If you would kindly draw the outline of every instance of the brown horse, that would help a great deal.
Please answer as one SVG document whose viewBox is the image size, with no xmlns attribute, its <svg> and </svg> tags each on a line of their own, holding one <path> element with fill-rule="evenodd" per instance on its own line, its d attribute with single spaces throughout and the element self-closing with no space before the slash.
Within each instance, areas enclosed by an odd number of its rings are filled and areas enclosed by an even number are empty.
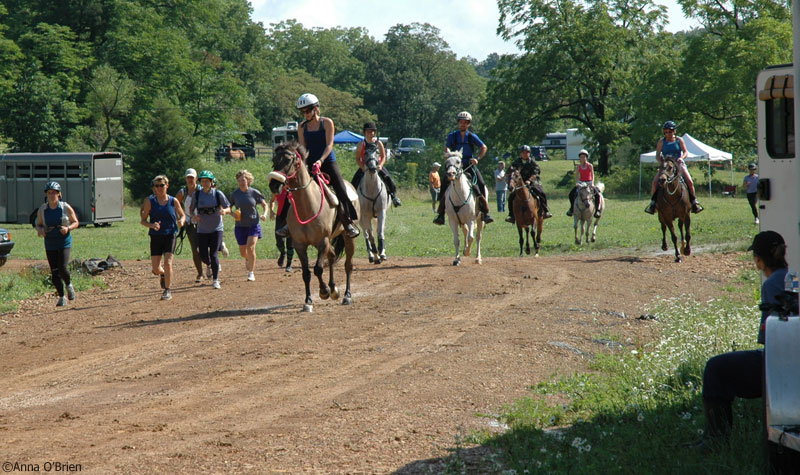
<svg viewBox="0 0 800 475">
<path fill-rule="evenodd" d="M 678 225 L 681 236 L 681 252 L 688 257 L 691 253 L 690 242 L 691 238 L 690 227 L 691 219 L 690 215 L 691 205 L 689 199 L 688 189 L 680 177 L 680 171 L 677 165 L 671 160 L 667 160 L 658 175 L 657 179 L 659 188 L 657 192 L 656 206 L 662 230 L 662 250 L 666 251 L 668 247 L 666 242 L 665 229 L 669 228 L 675 252 L 675 262 L 681 262 L 681 259 L 674 228 L 673 221 L 678 218 Z"/>
<path fill-rule="evenodd" d="M 229 143 L 229 146 L 225 158 L 226 161 L 237 160 L 243 161 L 246 160 L 245 152 L 240 149 L 234 149 L 233 143 Z"/>
<path fill-rule="evenodd" d="M 335 283 L 333 269 L 334 265 L 344 249 L 346 255 L 345 266 L 346 278 L 346 288 L 342 304 L 347 305 L 352 303 L 350 287 L 353 265 L 352 260 L 355 250 L 355 238 L 346 237 L 337 214 L 338 205 L 330 201 L 334 194 L 325 192 L 321 183 L 323 179 L 322 175 L 311 176 L 305 163 L 307 151 L 296 142 L 292 141 L 278 145 L 273 154 L 273 171 L 268 176 L 269 187 L 273 194 L 277 194 L 282 186 L 289 191 L 286 206 L 291 205 L 287 217 L 287 224 L 295 250 L 301 262 L 306 295 L 303 311 L 308 312 L 314 311 L 310 291 L 310 280 L 311 276 L 307 251 L 309 245 L 315 247 L 318 252 L 313 274 L 319 279 L 319 295 L 323 300 L 330 297 L 336 300 L 340 295 Z M 345 182 L 354 199 L 353 203 L 356 210 L 360 209 L 355 190 L 349 182 Z M 329 281 L 327 285 L 323 282 L 323 266 L 326 261 L 329 266 Z"/>
<path fill-rule="evenodd" d="M 527 183 L 523 181 L 518 171 L 514 171 L 511 178 L 512 191 L 515 195 L 513 202 L 513 212 L 518 231 L 519 236 L 520 258 L 523 254 L 523 228 L 525 232 L 525 254 L 531 254 L 529 239 L 529 234 L 533 235 L 535 251 L 534 257 L 538 257 L 539 253 L 543 221 L 539 214 L 539 204 L 538 199 L 531 194 Z"/>
</svg>

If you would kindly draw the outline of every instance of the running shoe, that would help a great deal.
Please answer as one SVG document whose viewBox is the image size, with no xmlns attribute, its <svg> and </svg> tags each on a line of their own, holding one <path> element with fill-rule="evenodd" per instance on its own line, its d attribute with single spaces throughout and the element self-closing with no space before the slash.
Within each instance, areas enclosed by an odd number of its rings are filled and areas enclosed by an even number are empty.
<svg viewBox="0 0 800 475">
<path fill-rule="evenodd" d="M 67 294 L 68 298 L 70 301 L 75 300 L 76 296 L 75 290 L 71 282 L 67 287 Z"/>
<path fill-rule="evenodd" d="M 221 251 L 224 257 L 228 257 L 229 255 L 229 251 L 224 241 L 221 244 Z"/>
<path fill-rule="evenodd" d="M 203 274 L 201 273 L 199 273 L 196 277 L 195 283 L 201 283 L 203 279 Z"/>
<path fill-rule="evenodd" d="M 161 297 L 161 300 L 171 300 L 172 297 L 169 289 L 165 289 Z"/>
<path fill-rule="evenodd" d="M 65 296 L 61 296 L 58 301 L 56 305 L 57 307 L 66 306 L 67 304 L 67 297 Z"/>
<path fill-rule="evenodd" d="M 215 289 L 221 289 L 221 286 L 219 280 L 214 280 L 212 286 Z"/>
<path fill-rule="evenodd" d="M 255 281 L 255 277 L 254 272 L 248 272 L 248 275 L 247 280 L 250 281 Z"/>
</svg>

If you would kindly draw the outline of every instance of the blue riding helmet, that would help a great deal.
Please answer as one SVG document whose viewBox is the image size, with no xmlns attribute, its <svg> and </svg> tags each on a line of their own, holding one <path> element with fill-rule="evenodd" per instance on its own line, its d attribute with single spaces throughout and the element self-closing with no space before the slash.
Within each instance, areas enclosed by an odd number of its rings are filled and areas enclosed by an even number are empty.
<svg viewBox="0 0 800 475">
<path fill-rule="evenodd" d="M 528 145 L 522 145 L 519 150 L 521 151 L 525 151 L 529 152 L 531 151 L 531 147 Z"/>
<path fill-rule="evenodd" d="M 662 129 L 676 130 L 677 128 L 677 126 L 675 122 L 670 120 L 671 121 L 666 121 L 663 125 Z"/>
<path fill-rule="evenodd" d="M 61 192 L 61 187 L 59 183 L 54 181 L 51 181 L 46 184 L 44 191 L 45 193 L 50 190 L 55 190 L 59 192 Z"/>
</svg>

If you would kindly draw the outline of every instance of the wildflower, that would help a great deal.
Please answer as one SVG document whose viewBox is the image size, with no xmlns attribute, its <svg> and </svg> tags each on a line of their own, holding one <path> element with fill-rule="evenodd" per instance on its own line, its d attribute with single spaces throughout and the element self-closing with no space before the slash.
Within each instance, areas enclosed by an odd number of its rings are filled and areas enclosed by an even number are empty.
<svg viewBox="0 0 800 475">
<path fill-rule="evenodd" d="M 642 422 L 644 419 L 644 415 L 643 413 L 639 413 L 637 417 L 637 421 Z"/>
</svg>

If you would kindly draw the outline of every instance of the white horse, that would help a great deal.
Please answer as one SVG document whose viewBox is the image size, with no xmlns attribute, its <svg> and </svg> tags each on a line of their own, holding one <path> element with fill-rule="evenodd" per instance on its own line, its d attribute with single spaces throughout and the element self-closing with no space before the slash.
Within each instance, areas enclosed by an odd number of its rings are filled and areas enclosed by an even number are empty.
<svg viewBox="0 0 800 475">
<path fill-rule="evenodd" d="M 588 184 L 582 182 L 577 185 L 577 195 L 573 205 L 573 211 L 575 234 L 575 242 L 578 246 L 582 244 L 585 225 L 585 231 L 586 241 L 596 242 L 596 228 L 601 217 L 595 217 L 592 225 L 592 219 L 595 214 L 595 208 L 593 191 Z M 604 183 L 598 183 L 595 187 L 599 195 L 599 213 L 601 216 L 605 206 L 603 197 Z M 577 229 L 580 220 L 580 233 Z M 589 237 L 591 229 L 591 239 Z"/>
<path fill-rule="evenodd" d="M 450 182 L 445 195 L 445 206 L 448 219 L 453 234 L 456 257 L 453 263 L 454 267 L 460 265 L 460 252 L 459 227 L 463 233 L 465 242 L 463 252 L 463 256 L 470 256 L 471 248 L 474 240 L 476 245 L 476 263 L 481 264 L 481 238 L 483 226 L 482 215 L 477 206 L 476 198 L 474 195 L 472 183 L 468 180 L 462 168 L 462 155 L 460 151 L 445 153 L 445 167 L 446 177 Z M 478 231 L 475 233 L 476 222 Z"/>
<path fill-rule="evenodd" d="M 389 207 L 388 191 L 378 173 L 379 151 L 376 149 L 365 156 L 366 171 L 358 188 L 360 207 L 360 224 L 365 233 L 366 246 L 370 263 L 379 264 L 387 259 L 385 248 L 384 233 L 387 211 Z M 372 225 L 376 220 L 377 246 L 375 240 Z"/>
</svg>

